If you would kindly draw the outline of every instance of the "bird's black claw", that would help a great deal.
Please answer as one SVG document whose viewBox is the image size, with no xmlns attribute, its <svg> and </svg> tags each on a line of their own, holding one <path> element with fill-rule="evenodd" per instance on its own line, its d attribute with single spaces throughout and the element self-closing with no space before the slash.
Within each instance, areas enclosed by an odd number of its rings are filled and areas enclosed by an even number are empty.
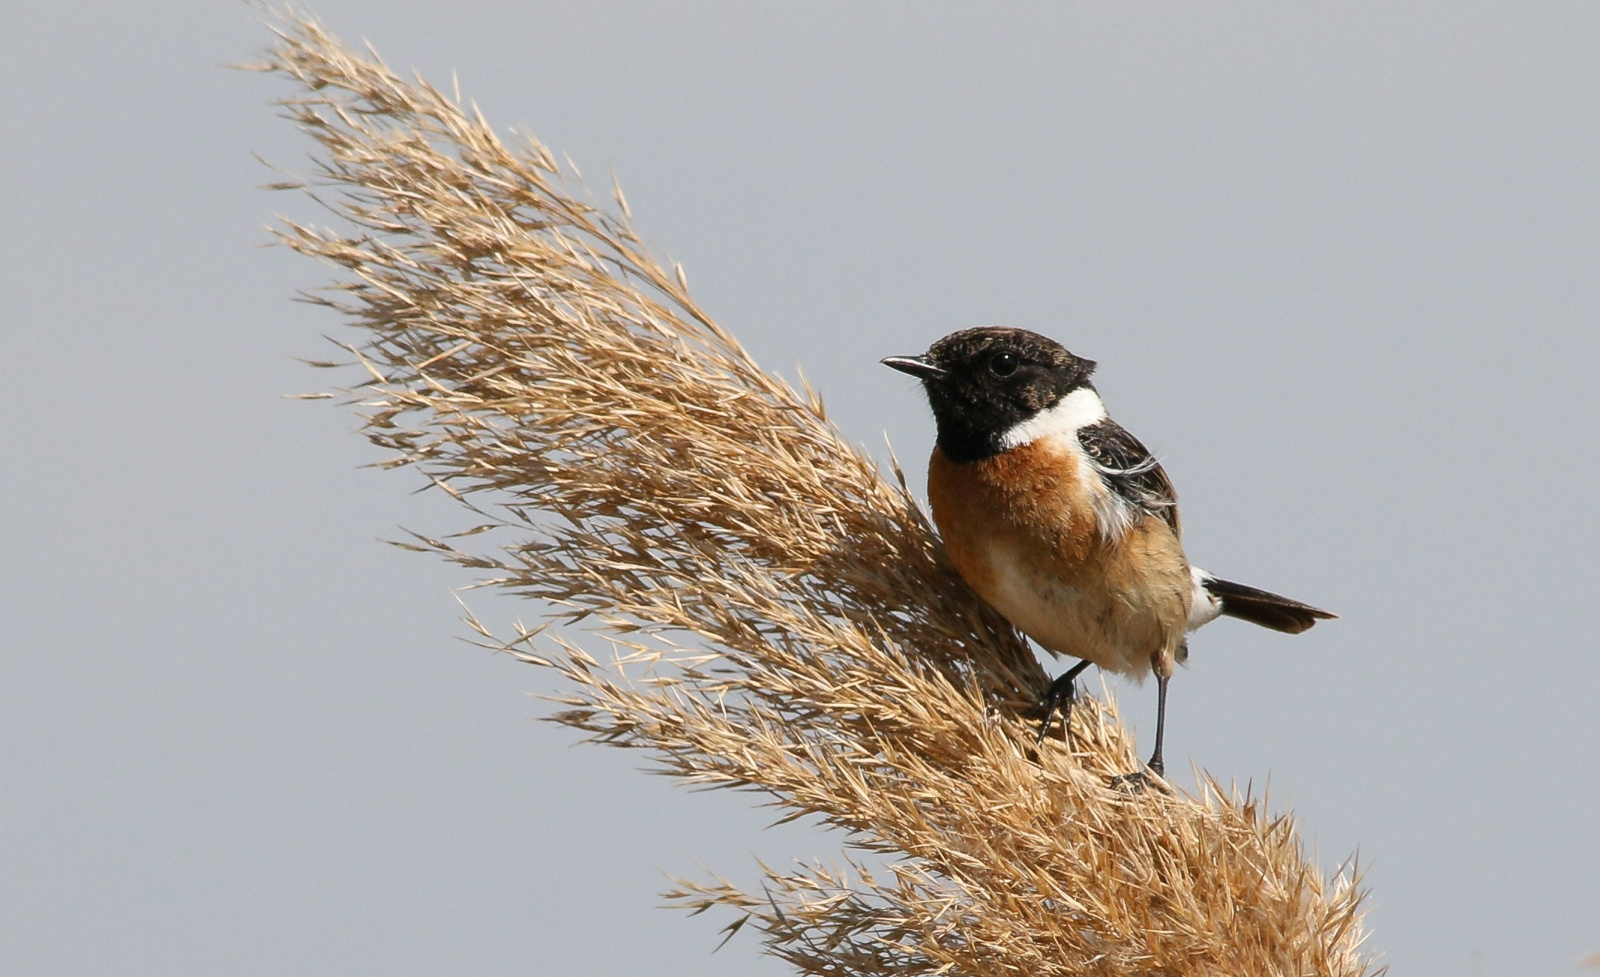
<svg viewBox="0 0 1600 977">
<path fill-rule="evenodd" d="M 1062 715 L 1064 739 L 1070 736 L 1070 724 L 1072 708 L 1076 695 L 1075 681 L 1076 677 L 1075 671 L 1070 671 L 1055 679 L 1039 703 L 1043 713 L 1034 749 L 1040 749 L 1051 728 L 1053 719 L 1058 709 Z"/>
</svg>

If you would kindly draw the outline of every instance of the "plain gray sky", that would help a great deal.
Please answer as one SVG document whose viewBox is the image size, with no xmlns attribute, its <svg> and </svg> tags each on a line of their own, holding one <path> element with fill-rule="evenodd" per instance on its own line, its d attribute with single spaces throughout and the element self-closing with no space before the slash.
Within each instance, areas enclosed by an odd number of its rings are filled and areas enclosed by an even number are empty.
<svg viewBox="0 0 1600 977">
<path fill-rule="evenodd" d="M 1344 618 L 1294 639 L 1224 621 L 1199 636 L 1174 688 L 1168 753 L 1293 804 L 1325 867 L 1359 849 L 1372 888 L 1371 943 L 1401 976 L 1566 974 L 1600 943 L 1595 631 L 1600 317 L 1600 7 L 1590 3 L 763 4 L 322 0 L 331 28 L 445 84 L 452 70 L 497 126 L 525 125 L 603 185 L 614 167 L 646 237 L 685 265 L 698 298 L 772 370 L 803 368 L 846 433 L 881 454 L 885 430 L 919 482 L 933 427 L 915 385 L 876 363 L 970 324 L 1002 323 L 1042 330 L 1101 364 L 1098 383 L 1115 416 L 1161 454 L 1183 497 L 1189 554 L 1211 570 L 1336 609 Z M 249 58 L 268 38 L 243 3 L 8 3 L 0 17 L 4 494 L 0 592 L 0 972 L 23 975 L 785 974 L 747 930 L 711 956 L 726 917 L 687 918 L 655 908 L 667 874 L 752 876 L 752 862 L 836 852 L 838 840 L 803 826 L 768 832 L 749 795 L 690 793 L 638 772 L 641 757 L 574 743 L 570 732 L 538 722 L 549 677 L 459 642 L 457 572 L 377 540 L 466 524 L 405 474 L 359 468 L 377 458 L 339 408 L 279 399 L 327 381 L 290 358 L 326 356 L 332 319 L 289 298 L 328 272 L 263 242 L 270 214 L 299 204 L 252 189 L 274 177 L 249 155 L 300 166 L 308 145 L 265 104 L 283 85 L 216 66 Z M 1115 685 L 1127 716 L 1150 736 L 1154 689 Z M 469 595 L 494 620 L 537 612 Z"/>
</svg>

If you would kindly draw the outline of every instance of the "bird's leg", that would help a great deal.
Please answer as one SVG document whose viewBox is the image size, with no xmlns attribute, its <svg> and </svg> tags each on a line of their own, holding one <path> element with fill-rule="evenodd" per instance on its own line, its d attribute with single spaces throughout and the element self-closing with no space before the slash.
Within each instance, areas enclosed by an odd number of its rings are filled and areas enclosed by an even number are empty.
<svg viewBox="0 0 1600 977">
<path fill-rule="evenodd" d="M 1088 660 L 1083 660 L 1053 681 L 1041 702 L 1044 712 L 1036 742 L 1036 749 L 1041 747 L 1051 726 L 1053 718 L 1058 708 L 1062 715 L 1064 736 L 1070 736 L 1070 717 L 1076 694 L 1075 679 L 1092 663 Z"/>
<path fill-rule="evenodd" d="M 1158 719 L 1153 753 L 1147 766 L 1159 776 L 1164 776 L 1163 744 L 1164 740 L 1164 729 L 1168 687 L 1171 675 L 1158 675 Z"/>
<path fill-rule="evenodd" d="M 1169 789 L 1155 782 L 1148 774 L 1153 773 L 1158 777 L 1164 777 L 1163 745 L 1168 686 L 1172 672 L 1172 658 L 1157 654 L 1152 662 L 1158 683 L 1158 715 L 1154 750 L 1145 770 L 1117 776 L 1111 782 L 1112 788 L 1139 794 L 1146 786 L 1152 786 L 1163 793 L 1172 793 Z"/>
</svg>

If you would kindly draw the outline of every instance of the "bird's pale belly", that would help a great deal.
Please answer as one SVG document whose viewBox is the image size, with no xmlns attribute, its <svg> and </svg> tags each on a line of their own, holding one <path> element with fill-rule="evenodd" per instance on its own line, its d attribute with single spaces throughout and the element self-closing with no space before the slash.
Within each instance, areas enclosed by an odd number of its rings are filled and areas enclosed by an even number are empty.
<svg viewBox="0 0 1600 977">
<path fill-rule="evenodd" d="M 1040 561 L 1027 559 L 1016 546 L 996 542 L 984 555 L 988 572 L 974 573 L 988 584 L 979 594 L 1040 646 L 1054 653 L 1091 660 L 1101 668 L 1141 679 L 1151 671 L 1152 657 L 1172 643 L 1174 632 L 1169 619 L 1176 613 L 1175 595 L 1158 580 L 1117 591 L 1085 580 L 1076 585 L 1040 568 Z"/>
</svg>

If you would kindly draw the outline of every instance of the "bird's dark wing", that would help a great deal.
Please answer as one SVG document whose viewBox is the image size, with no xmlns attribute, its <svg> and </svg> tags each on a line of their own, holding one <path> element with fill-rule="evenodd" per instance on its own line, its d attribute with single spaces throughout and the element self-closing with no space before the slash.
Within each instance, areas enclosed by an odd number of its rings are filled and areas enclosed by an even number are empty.
<svg viewBox="0 0 1600 977">
<path fill-rule="evenodd" d="M 1176 532 L 1180 529 L 1176 494 L 1165 472 L 1141 442 L 1110 418 L 1080 428 L 1077 433 L 1080 444 L 1107 484 L 1121 497 L 1137 510 L 1162 517 Z"/>
</svg>

